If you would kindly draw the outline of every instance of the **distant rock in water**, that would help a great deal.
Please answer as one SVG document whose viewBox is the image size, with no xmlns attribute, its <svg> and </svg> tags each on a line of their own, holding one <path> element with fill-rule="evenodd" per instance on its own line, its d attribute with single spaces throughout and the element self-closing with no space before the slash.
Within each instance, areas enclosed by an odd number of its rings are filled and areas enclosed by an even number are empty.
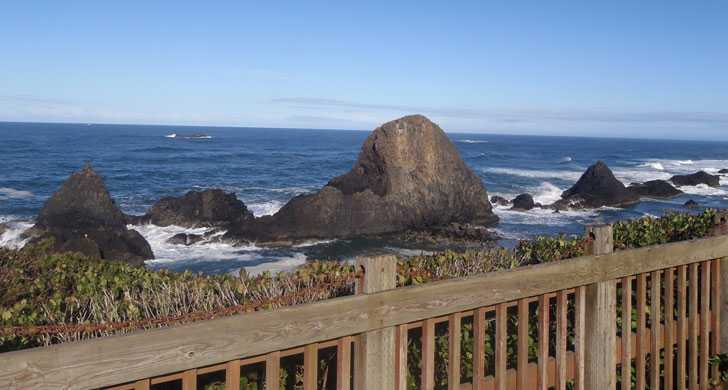
<svg viewBox="0 0 728 390">
<path fill-rule="evenodd" d="M 293 199 L 274 215 L 258 218 L 251 223 L 238 224 L 227 233 L 227 238 L 264 241 L 281 241 L 311 238 L 349 238 L 357 236 L 399 232 L 446 225 L 454 222 L 487 225 L 497 222 L 498 218 L 493 214 L 486 190 L 480 178 L 466 166 L 455 147 L 441 128 L 422 115 L 413 115 L 389 122 L 374 130 L 364 143 L 357 161 L 351 171 L 333 179 L 318 192 L 299 196 Z"/>
<path fill-rule="evenodd" d="M 501 196 L 491 196 L 490 202 L 495 205 L 504 206 L 508 206 L 511 202 L 507 199 Z"/>
<path fill-rule="evenodd" d="M 639 196 L 634 192 L 627 189 L 624 184 L 615 177 L 612 172 L 604 162 L 598 161 L 597 163 L 589 167 L 573 187 L 562 193 L 562 199 L 553 205 L 556 208 L 598 208 L 603 206 L 624 207 L 635 203 L 639 201 Z"/>
<path fill-rule="evenodd" d="M 167 240 L 168 243 L 178 245 L 182 245 L 189 246 L 202 241 L 205 239 L 202 235 L 196 234 L 180 233 L 173 236 Z"/>
<path fill-rule="evenodd" d="M 220 189 L 209 189 L 202 191 L 190 191 L 180 197 L 165 197 L 156 202 L 143 217 L 130 217 L 133 223 L 150 223 L 160 226 L 166 226 L 173 225 L 185 227 L 224 227 L 234 224 L 243 224 L 253 219 L 253 215 L 241 201 L 237 199 L 234 193 L 227 193 Z"/>
<path fill-rule="evenodd" d="M 699 207 L 699 203 L 691 199 L 684 203 L 684 206 L 688 208 L 694 208 Z"/>
<path fill-rule="evenodd" d="M 728 174 L 728 169 L 722 169 L 717 172 L 720 174 Z"/>
<path fill-rule="evenodd" d="M 32 228 L 30 234 L 34 237 L 32 243 L 49 237 L 55 240 L 54 250 L 61 252 L 75 251 L 95 258 L 126 261 L 135 264 L 143 264 L 144 260 L 154 258 L 151 248 L 146 240 L 137 231 L 126 229 L 126 217 L 120 210 L 111 197 L 101 177 L 87 164 L 82 170 L 71 175 L 45 204 L 38 216 L 36 225 Z"/>
<path fill-rule="evenodd" d="M 716 175 L 712 175 L 707 173 L 703 171 L 698 172 L 693 174 L 687 175 L 675 175 L 669 180 L 673 183 L 678 186 L 696 186 L 701 184 L 705 184 L 712 187 L 720 187 L 720 176 Z"/>
<path fill-rule="evenodd" d="M 668 182 L 663 180 L 654 180 L 641 183 L 633 183 L 627 188 L 642 197 L 646 197 L 662 199 L 668 199 L 679 195 L 683 193 Z"/>
<path fill-rule="evenodd" d="M 521 194 L 512 200 L 512 205 L 513 203 L 512 210 L 530 210 L 536 207 L 533 197 L 529 194 Z"/>
</svg>

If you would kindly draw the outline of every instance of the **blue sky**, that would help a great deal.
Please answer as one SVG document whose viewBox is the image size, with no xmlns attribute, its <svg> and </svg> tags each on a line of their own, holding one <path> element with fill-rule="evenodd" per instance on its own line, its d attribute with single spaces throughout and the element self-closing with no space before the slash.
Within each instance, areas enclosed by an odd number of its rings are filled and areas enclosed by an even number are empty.
<svg viewBox="0 0 728 390">
<path fill-rule="evenodd" d="M 3 3 L 0 19 L 0 120 L 213 125 L 364 129 L 409 113 L 425 113 L 448 131 L 458 132 L 728 139 L 728 3 L 724 1 L 502 2 L 472 1 L 448 2 L 305 2 L 140 2 L 20 1 Z"/>
</svg>

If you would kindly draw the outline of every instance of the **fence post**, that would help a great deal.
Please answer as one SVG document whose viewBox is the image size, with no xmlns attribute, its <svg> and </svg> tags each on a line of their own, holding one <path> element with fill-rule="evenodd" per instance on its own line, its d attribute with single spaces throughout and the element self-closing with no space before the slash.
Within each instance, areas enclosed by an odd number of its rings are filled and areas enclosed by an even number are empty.
<svg viewBox="0 0 728 390">
<path fill-rule="evenodd" d="M 716 280 L 718 283 L 713 288 L 719 289 L 719 296 L 720 301 L 717 315 L 719 324 L 718 329 L 719 341 L 718 346 L 719 350 L 714 352 L 728 352 L 728 257 L 722 257 L 719 262 L 720 275 Z M 728 226 L 726 213 L 722 212 L 716 215 L 714 221 L 714 227 L 711 235 L 716 236 L 728 234 Z"/>
<path fill-rule="evenodd" d="M 585 350 L 589 352 L 585 353 L 585 389 L 616 390 L 616 279 L 597 283 L 586 286 L 585 302 L 586 306 L 585 330 Z M 588 226 L 586 232 L 590 239 L 589 254 L 598 255 L 607 254 L 613 252 L 613 233 L 611 225 L 601 225 L 597 226 Z"/>
<path fill-rule="evenodd" d="M 395 327 L 389 327 L 360 334 L 360 342 L 355 352 L 355 390 L 393 390 L 395 386 L 395 350 L 396 336 Z M 356 263 L 357 270 L 364 272 L 363 277 L 358 281 L 357 291 L 364 294 L 373 293 L 396 288 L 397 260 L 396 256 L 378 256 L 380 257 L 357 258 Z"/>
</svg>

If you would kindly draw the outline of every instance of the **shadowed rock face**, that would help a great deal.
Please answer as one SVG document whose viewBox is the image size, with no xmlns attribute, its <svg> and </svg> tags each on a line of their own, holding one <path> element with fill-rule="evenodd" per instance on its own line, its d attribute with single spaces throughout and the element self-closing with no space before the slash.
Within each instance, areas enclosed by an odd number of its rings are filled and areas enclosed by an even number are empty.
<svg viewBox="0 0 728 390">
<path fill-rule="evenodd" d="M 272 241 L 312 238 L 340 238 L 387 233 L 443 225 L 455 222 L 464 222 L 488 225 L 497 222 L 480 178 L 465 165 L 455 147 L 439 127 L 423 116 L 415 115 L 389 122 L 374 130 L 364 143 L 357 161 L 351 171 L 333 179 L 318 192 L 294 198 L 273 216 L 259 218 L 251 223 L 240 224 L 228 232 L 228 237 L 253 240 Z"/>
<path fill-rule="evenodd" d="M 44 205 L 31 232 L 35 236 L 34 242 L 51 237 L 55 239 L 55 250 L 62 252 L 69 251 L 77 251 L 92 257 L 125 261 L 136 264 L 143 264 L 143 260 L 154 258 L 151 248 L 145 239 L 137 232 L 126 228 L 126 218 L 114 202 L 109 193 L 102 179 L 88 164 L 82 170 L 71 175 L 60 188 Z"/>
<path fill-rule="evenodd" d="M 668 199 L 684 193 L 672 186 L 669 182 L 662 180 L 653 180 L 642 183 L 631 184 L 628 189 L 643 197 L 648 197 L 662 199 Z"/>
<path fill-rule="evenodd" d="M 144 216 L 129 218 L 135 223 L 152 223 L 159 226 L 165 226 L 174 225 L 186 227 L 224 227 L 233 224 L 239 224 L 253 219 L 253 215 L 241 201 L 237 199 L 234 193 L 226 193 L 220 189 L 209 189 L 202 191 L 191 191 L 180 197 L 165 197 L 156 202 Z"/>
<path fill-rule="evenodd" d="M 680 186 L 696 186 L 701 184 L 705 184 L 712 187 L 716 187 L 720 186 L 720 176 L 716 175 L 712 175 L 707 173 L 703 171 L 698 172 L 693 174 L 687 175 L 675 175 L 670 179 L 675 185 Z"/>
<path fill-rule="evenodd" d="M 588 168 L 586 172 L 579 179 L 576 184 L 562 194 L 562 200 L 554 204 L 557 208 L 562 204 L 577 204 L 581 207 L 594 208 L 605 206 L 623 207 L 635 203 L 639 201 L 639 196 L 634 192 L 627 189 L 622 182 L 618 180 L 604 162 L 599 161 Z"/>
</svg>

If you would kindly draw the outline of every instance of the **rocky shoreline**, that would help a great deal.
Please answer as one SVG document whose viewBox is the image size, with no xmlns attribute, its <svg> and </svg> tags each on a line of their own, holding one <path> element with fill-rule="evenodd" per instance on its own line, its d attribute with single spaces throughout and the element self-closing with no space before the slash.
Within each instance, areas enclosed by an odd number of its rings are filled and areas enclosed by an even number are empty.
<svg viewBox="0 0 728 390">
<path fill-rule="evenodd" d="M 231 193 L 218 189 L 191 191 L 179 197 L 166 197 L 159 200 L 142 216 L 124 215 L 113 200 L 101 178 L 90 165 L 73 174 L 44 205 L 33 228 L 25 233 L 32 245 L 52 237 L 55 251 L 77 251 L 96 258 L 122 260 L 136 265 L 155 257 L 148 242 L 128 225 L 148 224 L 210 229 L 204 234 L 180 233 L 169 239 L 169 243 L 182 246 L 204 243 L 223 242 L 235 245 L 290 246 L 309 240 L 369 238 L 422 243 L 435 246 L 446 245 L 480 246 L 491 245 L 499 237 L 489 228 L 499 223 L 492 206 L 508 207 L 516 211 L 526 211 L 538 208 L 554 211 L 592 209 L 603 207 L 628 207 L 644 199 L 670 199 L 683 193 L 676 187 L 701 185 L 720 186 L 720 175 L 712 175 L 702 171 L 689 175 L 677 175 L 667 180 L 653 180 L 625 186 L 601 160 L 590 166 L 573 186 L 561 194 L 561 199 L 550 204 L 538 204 L 530 194 L 521 194 L 511 200 L 496 196 L 489 198 L 481 179 L 464 163 L 457 150 L 442 129 L 424 116 L 412 115 L 386 123 L 374 130 L 364 142 L 357 161 L 349 172 L 332 179 L 318 191 L 293 198 L 276 213 L 269 216 L 255 217 L 244 203 Z M 694 201 L 688 201 L 685 207 L 698 207 Z"/>
</svg>

